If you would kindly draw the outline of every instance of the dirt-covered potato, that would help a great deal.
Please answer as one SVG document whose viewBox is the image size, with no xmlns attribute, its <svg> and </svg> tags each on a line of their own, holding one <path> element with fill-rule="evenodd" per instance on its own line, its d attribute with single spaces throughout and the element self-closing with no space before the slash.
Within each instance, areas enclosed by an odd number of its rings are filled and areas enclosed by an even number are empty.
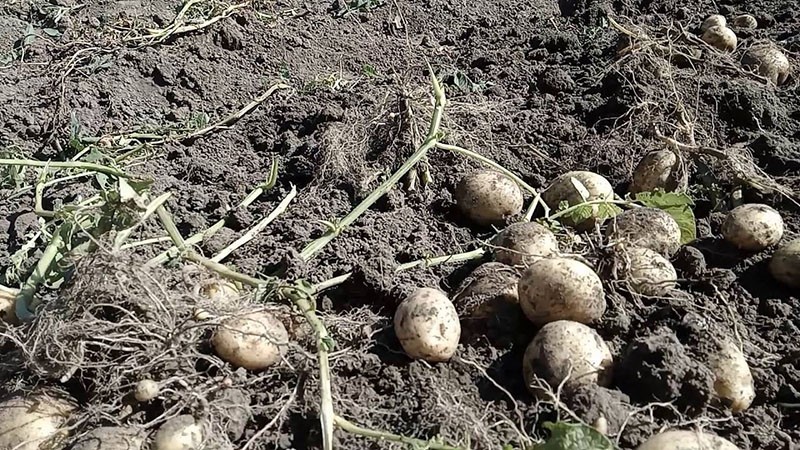
<svg viewBox="0 0 800 450">
<path fill-rule="evenodd" d="M 731 409 L 735 413 L 743 411 L 751 405 L 755 397 L 754 381 L 748 364 L 744 355 L 737 345 L 726 339 L 718 343 L 717 352 L 710 355 L 712 370 L 715 376 L 714 388 L 717 394 Z"/>
<path fill-rule="evenodd" d="M 782 239 L 784 231 L 784 224 L 781 215 L 768 205 L 752 203 L 739 206 L 730 211 L 722 224 L 721 231 L 725 240 L 742 250 L 751 251 L 759 251 L 776 244 Z"/>
<path fill-rule="evenodd" d="M 64 427 L 72 414 L 76 410 L 76 406 L 71 399 L 56 395 L 42 394 L 28 396 L 14 396 L 0 403 L 0 449 L 31 450 L 40 450 L 40 444 L 48 443 L 48 448 L 60 448 L 57 444 L 66 437 Z"/>
<path fill-rule="evenodd" d="M 540 325 L 559 320 L 568 320 L 583 323 L 589 323 L 600 319 L 606 310 L 606 305 L 602 281 L 592 268 L 577 260 L 559 257 L 539 260 L 523 272 L 519 282 L 519 298 L 522 309 L 528 319 L 536 325 Z"/>
<path fill-rule="evenodd" d="M 677 273 L 670 261 L 651 249 L 640 247 L 626 247 L 620 252 L 625 261 L 626 272 L 625 277 L 632 291 L 639 294 L 649 296 L 663 296 L 676 287 Z"/>
<path fill-rule="evenodd" d="M 15 296 L 10 292 L 0 289 L 0 322 L 12 323 L 16 323 L 15 304 Z"/>
<path fill-rule="evenodd" d="M 140 450 L 143 448 L 146 435 L 143 431 L 127 427 L 98 427 L 79 437 L 70 448 L 70 450 Z"/>
<path fill-rule="evenodd" d="M 134 398 L 139 402 L 147 402 L 152 400 L 158 396 L 160 388 L 157 382 L 153 380 L 149 379 L 145 379 L 140 381 L 135 385 L 134 390 Z"/>
<path fill-rule="evenodd" d="M 780 282 L 792 288 L 800 288 L 800 239 L 795 239 L 780 246 L 772 256 L 769 265 L 769 269 L 773 277 Z"/>
<path fill-rule="evenodd" d="M 740 450 L 735 445 L 725 439 L 713 434 L 702 432 L 683 430 L 671 430 L 654 435 L 636 449 L 639 450 Z"/>
<path fill-rule="evenodd" d="M 748 49 L 744 54 L 742 58 L 742 65 L 750 70 L 754 70 L 774 85 L 781 85 L 785 83 L 791 73 L 791 65 L 787 57 L 778 47 L 773 44 L 758 44 Z"/>
<path fill-rule="evenodd" d="M 596 384 L 604 386 L 610 382 L 613 359 L 610 349 L 603 339 L 591 328 L 580 323 L 569 321 L 555 321 L 547 324 L 540 330 L 526 349 L 523 359 L 523 373 L 527 387 L 536 395 L 540 395 L 536 379 L 541 379 L 554 389 L 566 380 L 565 387 L 583 384 Z"/>
<path fill-rule="evenodd" d="M 738 42 L 737 36 L 730 28 L 723 26 L 713 26 L 704 31 L 702 38 L 703 41 L 719 50 L 727 52 L 731 52 L 735 50 Z"/>
<path fill-rule="evenodd" d="M 227 319 L 222 322 L 211 338 L 212 347 L 219 357 L 237 367 L 241 367 L 250 370 L 257 370 L 264 369 L 278 363 L 285 353 L 289 338 L 288 333 L 283 323 L 267 311 L 251 313 Z"/>
<path fill-rule="evenodd" d="M 457 305 L 459 314 L 473 318 L 485 318 L 494 314 L 494 304 L 498 301 L 505 303 L 518 304 L 518 288 L 519 274 L 513 267 L 497 262 L 487 262 L 477 267 L 464 281 L 455 293 L 453 303 Z M 480 303 L 475 304 L 469 301 L 473 299 Z M 464 303 L 470 302 L 469 306 Z"/>
<path fill-rule="evenodd" d="M 437 289 L 429 288 L 421 288 L 416 290 L 401 302 L 394 316 L 394 330 L 406 354 L 413 359 L 421 359 L 431 362 L 445 361 L 451 358 L 457 349 L 461 333 L 461 327 L 458 315 L 454 306 L 445 293 Z"/>
<path fill-rule="evenodd" d="M 733 19 L 733 26 L 744 29 L 755 29 L 758 27 L 758 23 L 757 19 L 753 16 L 748 14 L 745 14 L 737 16 Z"/>
<path fill-rule="evenodd" d="M 204 282 L 197 287 L 199 294 L 215 303 L 222 305 L 226 305 L 240 296 L 239 290 L 237 288 L 234 284 L 228 281 L 220 279 L 212 279 Z"/>
<path fill-rule="evenodd" d="M 152 445 L 152 450 L 195 450 L 200 448 L 203 440 L 203 436 L 202 425 L 196 421 L 194 417 L 190 415 L 180 415 L 165 422 L 154 435 Z"/>
<path fill-rule="evenodd" d="M 633 194 L 641 192 L 652 192 L 659 188 L 665 192 L 686 191 L 688 184 L 687 173 L 683 166 L 683 161 L 675 152 L 668 150 L 658 150 L 649 152 L 645 155 L 634 170 L 631 184 L 628 191 Z"/>
<path fill-rule="evenodd" d="M 711 15 L 702 22 L 701 27 L 701 31 L 704 32 L 710 28 L 716 26 L 723 27 L 727 26 L 727 22 L 724 16 L 720 15 Z"/>
<path fill-rule="evenodd" d="M 554 234 L 546 227 L 534 222 L 522 222 L 510 225 L 502 231 L 493 239 L 492 243 L 495 247 L 493 253 L 495 260 L 504 264 L 515 266 L 528 265 L 540 259 L 558 254 L 558 242 Z"/>
<path fill-rule="evenodd" d="M 513 180 L 498 172 L 490 170 L 484 170 L 466 175 L 457 186 L 455 192 L 456 203 L 463 214 L 479 225 L 484 226 L 502 224 L 509 218 L 518 214 L 522 211 L 524 197 L 519 187 Z"/>
<path fill-rule="evenodd" d="M 592 200 L 612 200 L 614 193 L 613 188 L 609 181 L 601 175 L 587 171 L 570 171 L 556 178 L 541 194 L 542 200 L 553 210 L 557 210 L 562 202 L 567 202 L 570 207 Z M 591 205 L 592 217 L 580 223 L 576 223 L 573 219 L 565 216 L 561 218 L 561 222 L 569 226 L 573 226 L 580 230 L 585 230 L 593 227 L 601 213 L 600 205 Z"/>
<path fill-rule="evenodd" d="M 606 229 L 606 236 L 609 240 L 623 243 L 627 245 L 648 248 L 666 256 L 671 256 L 681 247 L 681 231 L 679 225 L 670 214 L 660 209 L 643 207 L 627 210 L 612 218 Z"/>
</svg>

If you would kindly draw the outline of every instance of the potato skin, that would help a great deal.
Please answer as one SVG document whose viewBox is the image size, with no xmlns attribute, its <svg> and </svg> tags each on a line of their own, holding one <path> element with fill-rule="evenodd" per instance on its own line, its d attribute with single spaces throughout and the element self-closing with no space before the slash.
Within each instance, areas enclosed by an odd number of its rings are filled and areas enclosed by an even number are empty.
<svg viewBox="0 0 800 450">
<path fill-rule="evenodd" d="M 780 85 L 786 82 L 791 72 L 791 65 L 785 54 L 773 44 L 759 44 L 752 47 L 746 51 L 742 58 L 742 64 L 746 67 L 755 70 L 762 76 L 774 85 Z"/>
<path fill-rule="evenodd" d="M 769 264 L 769 269 L 773 277 L 780 282 L 792 288 L 800 289 L 800 238 L 791 241 L 780 246 L 773 255 Z"/>
<path fill-rule="evenodd" d="M 644 443 L 637 447 L 637 450 L 740 450 L 735 445 L 725 439 L 710 433 L 698 432 L 686 430 L 671 430 L 654 435 Z"/>
<path fill-rule="evenodd" d="M 570 171 L 556 178 L 541 194 L 542 199 L 552 210 L 557 210 L 562 201 L 566 201 L 571 207 L 583 203 L 584 201 L 612 199 L 614 194 L 613 188 L 609 181 L 601 175 L 587 171 Z M 576 223 L 564 216 L 561 221 L 566 225 L 574 227 L 581 231 L 594 227 L 597 219 L 588 219 L 581 223 Z M 583 184 L 590 194 L 588 198 L 584 200 L 572 181 L 572 177 Z M 592 208 L 595 218 L 599 212 L 599 207 L 595 204 Z"/>
<path fill-rule="evenodd" d="M 632 291 L 639 294 L 649 296 L 661 296 L 665 295 L 676 286 L 677 273 L 670 261 L 651 249 L 640 247 L 629 247 L 622 250 L 629 263 L 626 278 Z"/>
<path fill-rule="evenodd" d="M 666 256 L 671 256 L 681 247 L 681 233 L 679 225 L 667 212 L 656 208 L 645 208 L 628 209 L 611 219 L 606 230 L 606 237 L 610 240 L 623 242 L 628 245 L 648 248 Z"/>
<path fill-rule="evenodd" d="M 731 52 L 735 50 L 738 42 L 736 35 L 731 29 L 724 26 L 713 26 L 704 31 L 702 38 L 703 41 L 719 50 L 727 52 Z"/>
<path fill-rule="evenodd" d="M 519 214 L 522 210 L 524 198 L 519 186 L 512 180 L 500 173 L 492 170 L 484 170 L 466 175 L 460 182 L 456 188 L 455 195 L 456 204 L 463 214 L 479 225 L 486 226 L 504 223 L 508 218 Z"/>
<path fill-rule="evenodd" d="M 657 189 L 661 189 L 666 192 L 685 191 L 688 185 L 688 180 L 686 171 L 681 169 L 682 161 L 675 152 L 668 150 L 658 150 L 649 152 L 645 155 L 634 170 L 631 184 L 629 188 L 629 192 L 635 194 L 641 192 L 651 192 Z"/>
<path fill-rule="evenodd" d="M 100 427 L 94 429 L 77 439 L 69 450 L 141 450 L 147 435 L 143 432 L 134 428 L 122 427 Z"/>
<path fill-rule="evenodd" d="M 212 346 L 219 357 L 235 366 L 251 370 L 262 370 L 279 362 L 285 353 L 289 337 L 288 333 L 283 323 L 268 312 L 255 312 L 225 319 L 217 329 L 211 339 Z"/>
<path fill-rule="evenodd" d="M 203 434 L 201 425 L 195 421 L 194 417 L 190 415 L 180 415 L 168 420 L 158 429 L 153 438 L 152 450 L 195 450 L 200 448 L 203 438 Z"/>
<path fill-rule="evenodd" d="M 413 292 L 401 302 L 394 316 L 394 330 L 406 354 L 413 359 L 421 359 L 431 362 L 442 362 L 450 359 L 457 349 L 461 333 L 461 327 L 458 315 L 454 306 L 445 293 L 437 289 L 429 288 L 419 288 Z"/>
<path fill-rule="evenodd" d="M 724 16 L 720 15 L 711 15 L 703 21 L 701 27 L 701 31 L 705 32 L 710 28 L 714 26 L 718 26 L 723 27 L 727 26 L 727 22 Z"/>
<path fill-rule="evenodd" d="M 722 236 L 729 242 L 741 250 L 752 251 L 759 251 L 776 244 L 781 240 L 784 232 L 784 224 L 781 215 L 768 205 L 752 203 L 739 206 L 729 212 L 721 228 Z"/>
<path fill-rule="evenodd" d="M 757 19 L 753 16 L 748 14 L 744 14 L 738 16 L 733 19 L 733 25 L 736 27 L 746 29 L 755 29 L 758 27 L 758 23 Z"/>
<path fill-rule="evenodd" d="M 519 275 L 515 269 L 505 264 L 497 262 L 487 262 L 477 267 L 462 284 L 455 295 L 453 302 L 458 308 L 459 315 L 471 318 L 487 318 L 495 313 L 493 306 L 497 301 L 512 304 L 519 304 L 518 287 Z M 472 299 L 479 299 L 481 304 L 465 304 Z"/>
<path fill-rule="evenodd" d="M 582 323 L 589 323 L 600 319 L 606 310 L 606 305 L 602 283 L 599 277 L 592 268 L 574 259 L 560 257 L 539 260 L 522 273 L 519 283 L 519 296 L 520 304 L 527 318 L 536 325 L 540 325 L 559 320 L 567 320 Z"/>
<path fill-rule="evenodd" d="M 31 396 L 14 396 L 0 403 L 0 449 L 31 450 L 39 450 L 40 444 L 47 442 L 55 442 L 65 437 L 62 428 L 76 408 L 75 404 L 70 400 L 62 397 L 47 395 L 35 395 Z"/>
<path fill-rule="evenodd" d="M 530 264 L 540 259 L 558 254 L 558 242 L 554 234 L 546 227 L 534 222 L 522 222 L 510 225 L 496 236 L 492 243 L 495 247 L 493 252 L 495 261 L 512 266 L 521 266 Z"/>
<path fill-rule="evenodd" d="M 576 322 L 568 321 L 556 321 L 544 325 L 526 349 L 523 359 L 523 375 L 529 390 L 535 395 L 542 394 L 534 385 L 535 377 L 542 378 L 554 389 L 570 376 L 565 386 L 570 387 L 582 384 L 597 384 L 606 387 L 610 382 L 613 359 L 608 345 L 592 328 Z"/>
<path fill-rule="evenodd" d="M 718 345 L 717 352 L 711 355 L 711 367 L 716 378 L 714 388 L 718 396 L 726 402 L 734 413 L 743 411 L 751 405 L 755 397 L 754 381 L 749 366 L 743 353 L 731 340 L 723 340 Z"/>
</svg>

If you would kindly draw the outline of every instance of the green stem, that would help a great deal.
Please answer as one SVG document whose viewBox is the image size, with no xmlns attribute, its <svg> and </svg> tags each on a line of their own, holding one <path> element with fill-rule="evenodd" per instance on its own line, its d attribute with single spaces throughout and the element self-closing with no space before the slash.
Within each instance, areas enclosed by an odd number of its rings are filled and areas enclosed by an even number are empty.
<svg viewBox="0 0 800 450">
<path fill-rule="evenodd" d="M 83 162 L 75 162 L 43 161 L 20 159 L 0 159 L 0 165 L 24 166 L 35 167 L 63 169 L 77 169 L 102 173 L 110 176 L 122 178 L 131 178 L 131 176 L 120 170 L 110 167 L 98 164 Z"/>
<path fill-rule="evenodd" d="M 23 322 L 33 320 L 36 316 L 29 308 L 40 285 L 44 283 L 63 245 L 63 240 L 61 235 L 62 229 L 65 225 L 61 225 L 54 233 L 50 242 L 45 249 L 32 274 L 31 274 L 17 294 L 15 300 L 15 312 L 18 319 Z"/>
<path fill-rule="evenodd" d="M 343 418 L 337 415 L 333 422 L 341 429 L 350 433 L 379 440 L 383 440 L 405 444 L 413 448 L 436 450 L 463 450 L 462 448 L 408 437 L 391 433 L 364 428 L 354 424 Z"/>
<path fill-rule="evenodd" d="M 330 230 L 319 238 L 313 241 L 304 248 L 300 255 L 303 260 L 307 261 L 311 259 L 339 234 L 342 230 L 354 222 L 380 198 L 384 195 L 427 154 L 428 150 L 432 148 L 437 144 L 438 134 L 446 102 L 443 90 L 438 80 L 431 69 L 431 77 L 434 90 L 435 106 L 428 135 L 425 141 L 402 166 L 346 216 L 339 221 L 335 230 Z"/>
<path fill-rule="evenodd" d="M 407 263 L 401 264 L 396 267 L 395 272 L 399 272 L 418 267 L 428 267 L 448 263 L 454 263 L 468 261 L 478 259 L 484 256 L 486 249 L 480 248 L 471 251 L 452 255 L 447 255 L 414 261 Z"/>
</svg>

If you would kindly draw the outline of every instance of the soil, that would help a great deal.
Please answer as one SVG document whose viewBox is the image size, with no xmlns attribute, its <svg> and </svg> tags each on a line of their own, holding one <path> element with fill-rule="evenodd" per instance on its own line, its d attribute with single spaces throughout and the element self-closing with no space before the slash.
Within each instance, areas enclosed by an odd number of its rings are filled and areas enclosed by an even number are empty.
<svg viewBox="0 0 800 450">
<path fill-rule="evenodd" d="M 89 156 L 101 162 L 120 153 L 117 134 L 151 133 L 168 139 L 150 144 L 122 165 L 128 173 L 153 180 L 152 193 L 172 193 L 167 205 L 184 237 L 197 233 L 226 217 L 224 229 L 197 248 L 212 256 L 268 214 L 295 188 L 298 194 L 286 211 L 225 263 L 250 275 L 279 273 L 283 278 L 318 283 L 352 271 L 350 279 L 320 296 L 316 304 L 338 346 L 331 363 L 335 412 L 361 426 L 476 448 L 521 447 L 529 437 L 545 437 L 544 421 L 606 418 L 613 441 L 628 450 L 665 427 L 700 428 L 717 433 L 744 449 L 800 449 L 800 296 L 772 279 L 766 267 L 773 248 L 752 255 L 737 251 L 720 238 L 719 227 L 736 185 L 744 201 L 768 203 L 783 214 L 787 240 L 800 235 L 800 208 L 790 196 L 740 183 L 731 163 L 709 156 L 691 157 L 690 181 L 699 237 L 675 256 L 681 289 L 662 299 L 637 298 L 607 280 L 608 313 L 594 327 L 609 342 L 616 360 L 612 385 L 564 392 L 564 410 L 532 398 L 522 381 L 521 356 L 536 330 L 515 323 L 511 337 L 487 339 L 470 332 L 451 362 L 431 364 L 406 358 L 390 327 L 396 305 L 418 286 L 437 287 L 454 295 L 472 270 L 488 259 L 394 272 L 397 264 L 472 250 L 494 230 L 475 226 L 454 207 L 454 186 L 481 164 L 460 154 L 433 149 L 420 167 L 430 172 L 429 182 L 403 180 L 306 263 L 298 252 L 328 229 L 324 222 L 342 218 L 402 164 L 424 140 L 432 107 L 428 63 L 443 82 L 448 99 L 442 129 L 446 140 L 493 159 L 537 189 L 567 170 L 590 170 L 604 175 L 623 196 L 637 163 L 647 151 L 664 148 L 655 130 L 683 140 L 675 97 L 690 114 L 697 145 L 751 154 L 762 173 L 794 191 L 800 184 L 800 3 L 793 1 L 630 0 L 449 2 L 437 0 L 407 1 L 251 2 L 199 31 L 173 35 L 161 42 L 124 41 L 138 30 L 167 28 L 180 8 L 167 0 L 18 0 L 0 5 L 0 156 L 62 161 L 75 157 L 84 144 L 95 143 Z M 255 438 L 249 448 L 321 448 L 318 413 L 319 383 L 308 335 L 277 370 L 264 376 L 208 367 L 207 349 L 197 349 L 188 364 L 226 378 L 239 390 L 208 397 L 213 407 L 233 411 L 250 399 L 250 414 L 233 414 L 221 426 L 234 449 Z M 180 268 L 145 270 L 143 263 L 166 247 L 144 246 L 100 264 L 81 264 L 64 289 L 47 291 L 52 303 L 82 297 L 76 288 L 91 285 L 92 296 L 130 305 L 121 291 L 134 279 L 148 279 L 135 292 L 163 292 L 179 306 L 193 298 Z M 2 394 L 39 385 L 57 386 L 77 397 L 88 414 L 74 429 L 75 436 L 95 426 L 142 425 L 167 406 L 157 403 L 144 415 L 109 414 L 110 390 L 126 384 L 112 379 L 104 390 L 74 380 L 97 376 L 94 364 L 63 384 L 30 367 L 13 367 L 23 356 L 7 332 L 2 334 Z M 15 186 L 8 166 L 0 168 L 0 254 L 0 284 L 18 286 L 32 270 L 44 245 L 19 253 L 41 228 L 31 191 Z M 749 410 L 733 415 L 715 398 L 708 360 L 709 329 L 740 339 L 755 380 L 756 398 Z M 744 49 L 768 39 L 784 48 L 796 73 L 778 88 L 737 69 Z M 679 36 L 697 33 L 704 17 L 718 13 L 731 19 L 744 12 L 757 17 L 757 30 L 737 30 L 739 50 L 727 56 Z M 621 53 L 634 41 L 610 25 L 607 14 L 644 41 L 640 31 L 698 53 L 660 57 L 641 47 Z M 177 136 L 233 114 L 278 82 L 287 84 L 231 126 L 190 141 Z M 90 196 L 97 186 L 78 178 L 46 189 L 45 209 Z M 559 232 L 563 251 L 573 251 L 602 267 L 606 256 L 589 250 L 602 233 L 575 234 Z M 225 214 L 267 178 L 272 162 L 277 162 L 278 182 L 244 211 Z M 396 445 L 336 431 L 338 448 L 392 448 Z M 184 374 L 183 362 L 120 378 Z M 230 4 L 205 0 L 191 13 L 220 11 Z M 18 180 L 35 181 L 38 173 L 30 169 Z"/>
</svg>

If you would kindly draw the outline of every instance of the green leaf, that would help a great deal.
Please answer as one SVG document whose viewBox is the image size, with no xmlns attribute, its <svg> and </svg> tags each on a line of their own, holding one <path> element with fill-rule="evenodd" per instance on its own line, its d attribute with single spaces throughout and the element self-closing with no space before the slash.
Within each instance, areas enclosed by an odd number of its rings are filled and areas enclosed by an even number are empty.
<svg viewBox="0 0 800 450">
<path fill-rule="evenodd" d="M 544 443 L 534 446 L 534 450 L 616 450 L 615 445 L 605 436 L 593 428 L 582 424 L 574 424 L 562 422 L 546 422 L 542 425 L 550 431 L 550 436 Z"/>
<path fill-rule="evenodd" d="M 680 227 L 681 233 L 681 243 L 684 244 L 696 240 L 696 223 L 694 214 L 691 208 L 695 204 L 686 193 L 670 192 L 659 191 L 650 192 L 640 192 L 635 195 L 635 200 L 648 207 L 661 209 L 670 214 Z"/>
</svg>

